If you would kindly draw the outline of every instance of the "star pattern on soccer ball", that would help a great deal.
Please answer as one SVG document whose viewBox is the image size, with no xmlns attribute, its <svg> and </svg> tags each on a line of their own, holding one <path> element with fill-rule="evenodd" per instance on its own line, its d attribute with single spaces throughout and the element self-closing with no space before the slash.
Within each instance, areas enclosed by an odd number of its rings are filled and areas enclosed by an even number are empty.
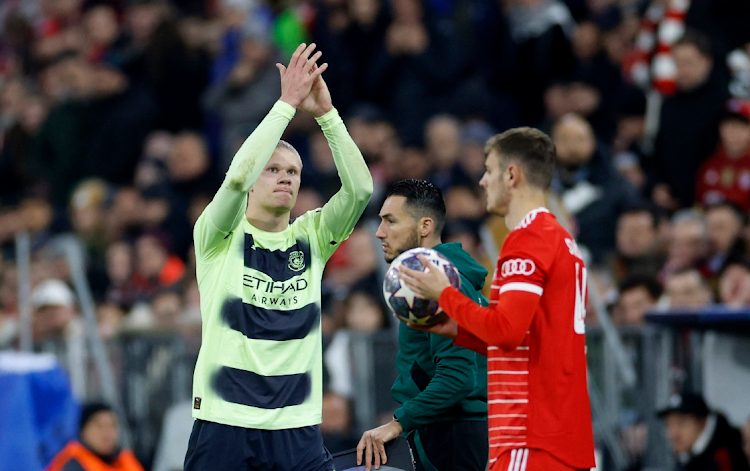
<svg viewBox="0 0 750 471">
<path fill-rule="evenodd" d="M 405 299 L 410 310 L 414 307 L 415 293 L 408 288 L 403 285 L 401 285 L 397 291 L 393 293 L 393 297 L 400 297 Z"/>
</svg>

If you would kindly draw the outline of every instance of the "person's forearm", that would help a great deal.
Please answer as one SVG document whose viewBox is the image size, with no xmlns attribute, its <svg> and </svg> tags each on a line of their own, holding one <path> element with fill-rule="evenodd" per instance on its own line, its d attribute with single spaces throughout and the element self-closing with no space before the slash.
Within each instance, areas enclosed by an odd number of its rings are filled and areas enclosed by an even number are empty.
<svg viewBox="0 0 750 471">
<path fill-rule="evenodd" d="M 228 232 L 234 229 L 244 215 L 247 204 L 247 193 L 259 176 L 270 159 L 284 131 L 296 112 L 293 106 L 278 100 L 263 120 L 246 140 L 234 156 L 223 182 L 213 199 L 209 204 L 207 210 L 213 224 L 221 231 Z"/>
<path fill-rule="evenodd" d="M 454 345 L 462 347 L 471 350 L 484 356 L 487 356 L 487 344 L 482 340 L 464 328 L 459 326 L 457 335 L 453 342 Z"/>
<path fill-rule="evenodd" d="M 338 228 L 353 227 L 367 205 L 373 190 L 373 180 L 363 156 L 361 152 L 349 134 L 337 110 L 334 109 L 324 115 L 316 119 L 329 143 L 342 186 L 326 205 L 323 214 L 324 220 L 329 229 L 334 231 Z"/>
<path fill-rule="evenodd" d="M 506 351 L 512 349 L 521 344 L 539 303 L 540 295 L 521 291 L 508 291 L 500 295 L 497 303 L 493 306 L 486 308 L 478 305 L 461 293 L 455 287 L 448 287 L 440 294 L 439 303 L 442 309 L 462 327 L 489 346 L 496 346 Z"/>
</svg>

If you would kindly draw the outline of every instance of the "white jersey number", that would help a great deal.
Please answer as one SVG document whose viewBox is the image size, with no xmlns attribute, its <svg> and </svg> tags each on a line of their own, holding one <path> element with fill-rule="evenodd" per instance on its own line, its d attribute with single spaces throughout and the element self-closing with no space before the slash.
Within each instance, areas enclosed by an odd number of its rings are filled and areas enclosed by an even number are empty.
<svg viewBox="0 0 750 471">
<path fill-rule="evenodd" d="M 587 270 L 585 266 L 582 267 L 580 263 L 575 263 L 576 273 L 576 288 L 574 314 L 574 331 L 578 334 L 585 334 L 586 303 L 587 277 Z"/>
</svg>

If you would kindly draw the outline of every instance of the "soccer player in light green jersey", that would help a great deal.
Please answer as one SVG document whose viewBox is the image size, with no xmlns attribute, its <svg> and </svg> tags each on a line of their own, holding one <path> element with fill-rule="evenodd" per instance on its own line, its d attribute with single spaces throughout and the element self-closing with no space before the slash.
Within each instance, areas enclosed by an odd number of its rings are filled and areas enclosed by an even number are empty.
<svg viewBox="0 0 750 471">
<path fill-rule="evenodd" d="M 193 397 L 194 424 L 185 461 L 185 470 L 234 470 L 318 471 L 334 469 L 330 454 L 324 447 L 319 427 L 322 411 L 322 362 L 320 322 L 321 279 L 325 264 L 340 243 L 348 237 L 372 196 L 373 181 L 362 155 L 348 133 L 321 75 L 328 65 L 316 66 L 321 54 L 313 44 L 298 46 L 287 67 L 279 64 L 282 92 L 279 100 L 237 152 L 219 190 L 195 224 L 194 236 L 202 319 L 202 343 L 194 374 Z M 298 152 L 280 138 L 298 108 L 313 115 L 329 142 L 343 187 L 322 207 L 289 221 L 298 194 L 302 163 Z"/>
</svg>

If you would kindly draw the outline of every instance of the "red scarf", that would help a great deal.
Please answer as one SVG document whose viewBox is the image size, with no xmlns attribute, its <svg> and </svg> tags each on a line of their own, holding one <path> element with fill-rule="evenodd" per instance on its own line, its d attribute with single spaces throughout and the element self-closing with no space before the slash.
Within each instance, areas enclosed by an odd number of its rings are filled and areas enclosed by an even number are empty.
<svg viewBox="0 0 750 471">
<path fill-rule="evenodd" d="M 634 48 L 624 62 L 625 73 L 634 83 L 643 88 L 652 87 L 665 95 L 672 95 L 677 91 L 676 76 L 676 69 L 671 54 L 672 46 L 683 36 L 685 29 L 685 19 L 691 0 L 670 0 L 666 9 L 657 2 L 651 4 L 644 15 Z"/>
</svg>

